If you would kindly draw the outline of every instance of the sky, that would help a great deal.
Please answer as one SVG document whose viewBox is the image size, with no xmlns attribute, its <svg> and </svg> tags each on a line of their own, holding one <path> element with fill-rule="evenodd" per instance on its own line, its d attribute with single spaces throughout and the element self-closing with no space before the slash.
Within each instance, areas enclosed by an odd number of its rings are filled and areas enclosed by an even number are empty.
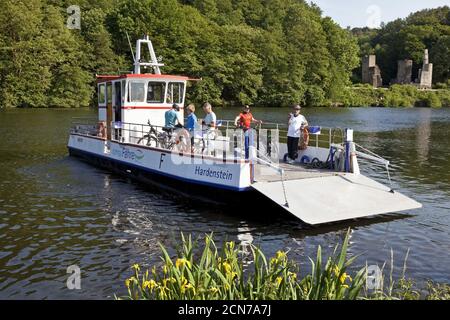
<svg viewBox="0 0 450 320">
<path fill-rule="evenodd" d="M 324 16 L 328 16 L 338 23 L 344 28 L 348 26 L 355 27 L 365 27 L 378 28 L 381 22 L 389 22 L 398 18 L 404 18 L 413 12 L 428 8 L 434 8 L 446 5 L 450 7 L 450 0 L 307 0 L 318 5 L 322 10 Z"/>
</svg>

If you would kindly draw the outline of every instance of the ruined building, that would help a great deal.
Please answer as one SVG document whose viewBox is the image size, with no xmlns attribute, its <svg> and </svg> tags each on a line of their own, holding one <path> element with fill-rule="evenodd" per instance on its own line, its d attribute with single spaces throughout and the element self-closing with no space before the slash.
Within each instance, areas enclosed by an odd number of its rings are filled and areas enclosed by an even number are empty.
<svg viewBox="0 0 450 320">
<path fill-rule="evenodd" d="M 362 82 L 371 84 L 374 88 L 381 87 L 382 85 L 382 81 L 380 68 L 376 64 L 376 56 L 374 55 L 364 56 L 362 63 Z"/>
<path fill-rule="evenodd" d="M 413 61 L 408 59 L 404 59 L 406 60 L 399 60 L 398 63 L 397 76 L 395 80 L 394 79 L 394 83 L 399 84 L 411 84 L 412 80 Z"/>
<path fill-rule="evenodd" d="M 420 89 L 431 89 L 432 87 L 432 80 L 433 64 L 428 62 L 430 61 L 429 60 L 428 49 L 424 49 L 424 54 L 423 65 L 421 69 L 419 69 L 418 77 L 415 82 L 417 82 L 416 83 Z"/>
</svg>

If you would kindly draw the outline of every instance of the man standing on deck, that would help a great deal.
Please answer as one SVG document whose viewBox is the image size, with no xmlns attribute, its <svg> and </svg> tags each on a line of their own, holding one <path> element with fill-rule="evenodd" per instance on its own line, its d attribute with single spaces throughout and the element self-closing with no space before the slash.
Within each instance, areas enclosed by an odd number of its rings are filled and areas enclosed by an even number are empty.
<svg viewBox="0 0 450 320">
<path fill-rule="evenodd" d="M 242 110 L 242 111 L 235 119 L 235 125 L 240 128 L 244 131 L 245 151 L 245 158 L 248 159 L 249 157 L 250 133 L 251 123 L 254 122 L 261 124 L 263 122 L 255 119 L 250 111 L 250 107 L 247 105 L 245 105 Z"/>
<path fill-rule="evenodd" d="M 165 128 L 169 129 L 173 129 L 176 127 L 180 127 L 182 126 L 182 122 L 181 118 L 180 113 L 179 114 L 180 109 L 179 105 L 175 104 L 173 104 L 172 109 L 165 112 Z"/>
<path fill-rule="evenodd" d="M 288 151 L 288 158 L 286 162 L 292 164 L 298 156 L 298 147 L 299 141 L 301 134 L 302 129 L 306 126 L 308 126 L 308 122 L 304 116 L 300 114 L 301 109 L 301 105 L 293 105 L 293 112 L 289 114 L 288 123 L 287 145 Z"/>
<path fill-rule="evenodd" d="M 207 131 L 214 130 L 215 126 L 216 126 L 217 118 L 215 114 L 212 110 L 212 107 L 210 103 L 206 102 L 203 106 L 203 109 L 206 115 L 202 123 L 204 127 L 204 130 Z"/>
<path fill-rule="evenodd" d="M 202 132 L 203 140 L 205 145 L 208 150 L 208 154 L 212 152 L 214 152 L 214 145 L 210 142 L 216 138 L 216 131 L 215 131 L 217 123 L 217 118 L 215 114 L 212 110 L 212 107 L 210 103 L 206 102 L 205 102 L 203 106 L 203 109 L 206 115 L 202 122 Z"/>
</svg>

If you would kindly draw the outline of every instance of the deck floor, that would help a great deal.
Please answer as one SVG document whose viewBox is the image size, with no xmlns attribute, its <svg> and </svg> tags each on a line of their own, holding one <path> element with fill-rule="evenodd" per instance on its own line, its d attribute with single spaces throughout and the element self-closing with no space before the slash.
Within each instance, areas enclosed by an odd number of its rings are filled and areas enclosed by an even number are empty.
<svg viewBox="0 0 450 320">
<path fill-rule="evenodd" d="M 308 168 L 303 165 L 299 164 L 293 164 L 279 163 L 278 166 L 284 170 L 284 180 L 291 180 L 304 179 L 324 177 L 333 176 L 344 175 L 345 173 L 341 172 L 337 172 L 325 169 Z M 267 165 L 261 164 L 257 164 L 255 167 L 255 180 L 259 182 L 267 182 L 280 181 L 280 174 L 272 168 L 268 167 Z"/>
</svg>

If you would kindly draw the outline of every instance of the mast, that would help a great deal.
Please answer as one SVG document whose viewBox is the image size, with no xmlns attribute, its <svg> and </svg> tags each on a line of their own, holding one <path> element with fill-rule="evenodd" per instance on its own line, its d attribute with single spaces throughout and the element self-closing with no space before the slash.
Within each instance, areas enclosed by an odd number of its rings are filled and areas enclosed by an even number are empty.
<svg viewBox="0 0 450 320">
<path fill-rule="evenodd" d="M 134 63 L 134 74 L 141 74 L 141 67 L 151 67 L 155 74 L 161 74 L 160 67 L 165 65 L 158 62 L 152 43 L 148 35 L 144 35 L 143 39 L 138 39 L 136 42 L 136 53 Z M 141 57 L 141 50 L 146 43 L 150 54 L 151 61 L 144 61 Z"/>
</svg>

